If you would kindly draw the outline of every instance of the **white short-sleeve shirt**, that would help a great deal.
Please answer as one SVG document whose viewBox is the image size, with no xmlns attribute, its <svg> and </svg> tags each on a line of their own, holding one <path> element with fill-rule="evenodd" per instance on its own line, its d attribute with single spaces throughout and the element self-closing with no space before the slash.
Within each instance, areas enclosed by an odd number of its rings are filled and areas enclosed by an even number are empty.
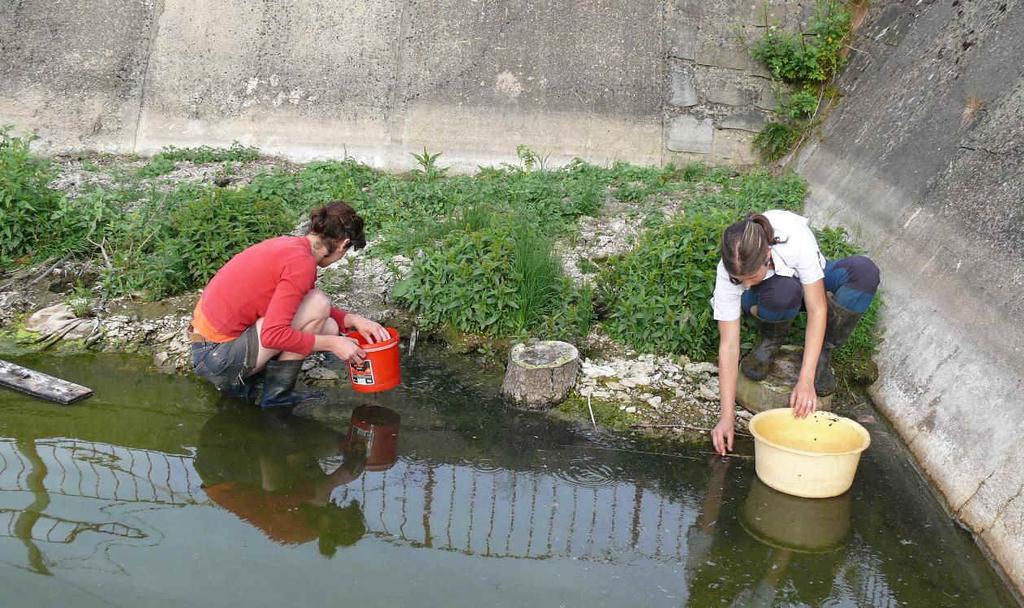
<svg viewBox="0 0 1024 608">
<path fill-rule="evenodd" d="M 774 268 L 767 271 L 766 279 L 776 274 L 782 276 L 798 278 L 804 286 L 823 279 L 826 260 L 820 252 L 816 239 L 810 229 L 806 218 L 785 210 L 770 210 L 762 214 L 769 220 L 777 237 L 784 242 L 770 246 L 770 252 Z M 712 303 L 715 320 L 730 321 L 739 319 L 741 314 L 741 297 L 744 290 L 743 285 L 733 285 L 721 259 L 717 266 L 715 288 Z"/>
</svg>

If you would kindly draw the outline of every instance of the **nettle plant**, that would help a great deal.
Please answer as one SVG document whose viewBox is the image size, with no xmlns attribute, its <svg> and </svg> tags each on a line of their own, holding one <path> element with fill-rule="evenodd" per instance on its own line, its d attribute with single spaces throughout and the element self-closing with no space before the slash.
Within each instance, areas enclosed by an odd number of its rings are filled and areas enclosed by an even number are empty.
<svg viewBox="0 0 1024 608">
<path fill-rule="evenodd" d="M 806 30 L 787 32 L 767 23 L 764 37 L 755 42 L 751 50 L 754 57 L 768 68 L 777 85 L 780 100 L 776 112 L 781 120 L 769 123 L 753 143 L 767 161 L 776 161 L 792 149 L 812 125 L 827 91 L 827 84 L 846 63 L 845 49 L 851 30 L 851 14 L 844 3 L 837 0 L 818 0 L 815 13 L 809 21 Z"/>
<path fill-rule="evenodd" d="M 0 128 L 0 266 L 8 264 L 17 259 L 35 255 L 37 248 L 51 236 L 47 222 L 41 220 L 57 212 L 62 204 L 63 196 L 48 185 L 57 176 L 50 160 L 33 155 L 29 149 L 33 137 L 21 138 L 12 136 L 9 127 Z"/>
</svg>

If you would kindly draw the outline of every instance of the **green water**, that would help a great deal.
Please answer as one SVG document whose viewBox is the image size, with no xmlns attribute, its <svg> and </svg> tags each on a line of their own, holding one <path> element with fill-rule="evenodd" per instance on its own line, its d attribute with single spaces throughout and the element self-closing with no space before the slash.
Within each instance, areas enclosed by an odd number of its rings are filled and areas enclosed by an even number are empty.
<svg viewBox="0 0 1024 608">
<path fill-rule="evenodd" d="M 221 400 L 199 380 L 151 374 L 138 359 L 117 356 L 11 357 L 21 363 L 95 388 L 96 397 L 66 409 L 0 390 L 0 606 L 586 606 L 1012 606 L 1013 599 L 967 535 L 946 517 L 883 424 L 867 421 L 873 440 L 852 490 L 841 498 L 815 502 L 785 497 L 758 484 L 750 459 L 717 460 L 697 451 L 665 454 L 645 444 L 597 436 L 543 416 L 509 411 L 438 360 L 439 354 L 424 350 L 404 363 L 405 387 L 377 397 L 360 397 L 345 389 L 331 390 L 331 405 L 304 413 L 316 419 L 271 417 Z M 365 403 L 389 408 L 402 416 L 394 464 L 346 436 L 352 410 Z"/>
</svg>

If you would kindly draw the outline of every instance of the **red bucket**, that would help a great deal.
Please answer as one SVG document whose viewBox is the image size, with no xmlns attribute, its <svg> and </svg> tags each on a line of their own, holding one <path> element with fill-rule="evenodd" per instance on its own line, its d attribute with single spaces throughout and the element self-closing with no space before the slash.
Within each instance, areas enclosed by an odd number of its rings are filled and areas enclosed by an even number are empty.
<svg viewBox="0 0 1024 608">
<path fill-rule="evenodd" d="M 359 406 L 352 413 L 348 436 L 346 441 L 350 445 L 357 442 L 364 442 L 366 446 L 366 471 L 383 471 L 392 467 L 397 460 L 397 447 L 400 416 L 396 411 L 380 406 Z"/>
<path fill-rule="evenodd" d="M 351 332 L 345 335 L 358 341 L 359 345 L 367 354 L 366 359 L 360 364 L 350 364 L 349 369 L 352 388 L 356 391 L 364 393 L 371 393 L 389 390 L 398 386 L 401 382 L 399 336 L 395 328 L 387 328 L 390 338 L 384 341 L 373 343 L 366 342 L 358 332 Z"/>
</svg>

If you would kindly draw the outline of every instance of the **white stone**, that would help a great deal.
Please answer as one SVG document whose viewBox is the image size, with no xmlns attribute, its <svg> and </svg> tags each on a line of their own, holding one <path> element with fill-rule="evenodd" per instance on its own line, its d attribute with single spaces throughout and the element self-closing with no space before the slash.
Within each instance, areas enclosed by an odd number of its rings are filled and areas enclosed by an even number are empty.
<svg viewBox="0 0 1024 608">
<path fill-rule="evenodd" d="M 625 412 L 631 414 L 635 413 L 638 409 L 634 406 L 630 406 L 625 408 Z"/>
<path fill-rule="evenodd" d="M 707 362 L 697 362 L 695 363 L 689 363 L 684 366 L 686 373 L 692 375 L 704 373 L 711 374 L 718 374 L 718 369 L 715 364 Z"/>
<path fill-rule="evenodd" d="M 46 334 L 63 334 L 61 339 L 79 339 L 87 337 L 92 334 L 95 327 L 95 321 L 77 318 L 70 307 L 65 304 L 57 304 L 37 311 L 25 321 L 25 328 L 30 331 Z"/>
<path fill-rule="evenodd" d="M 662 402 L 662 397 L 658 396 L 651 396 L 647 401 L 650 405 L 656 408 L 660 406 Z"/>
</svg>

